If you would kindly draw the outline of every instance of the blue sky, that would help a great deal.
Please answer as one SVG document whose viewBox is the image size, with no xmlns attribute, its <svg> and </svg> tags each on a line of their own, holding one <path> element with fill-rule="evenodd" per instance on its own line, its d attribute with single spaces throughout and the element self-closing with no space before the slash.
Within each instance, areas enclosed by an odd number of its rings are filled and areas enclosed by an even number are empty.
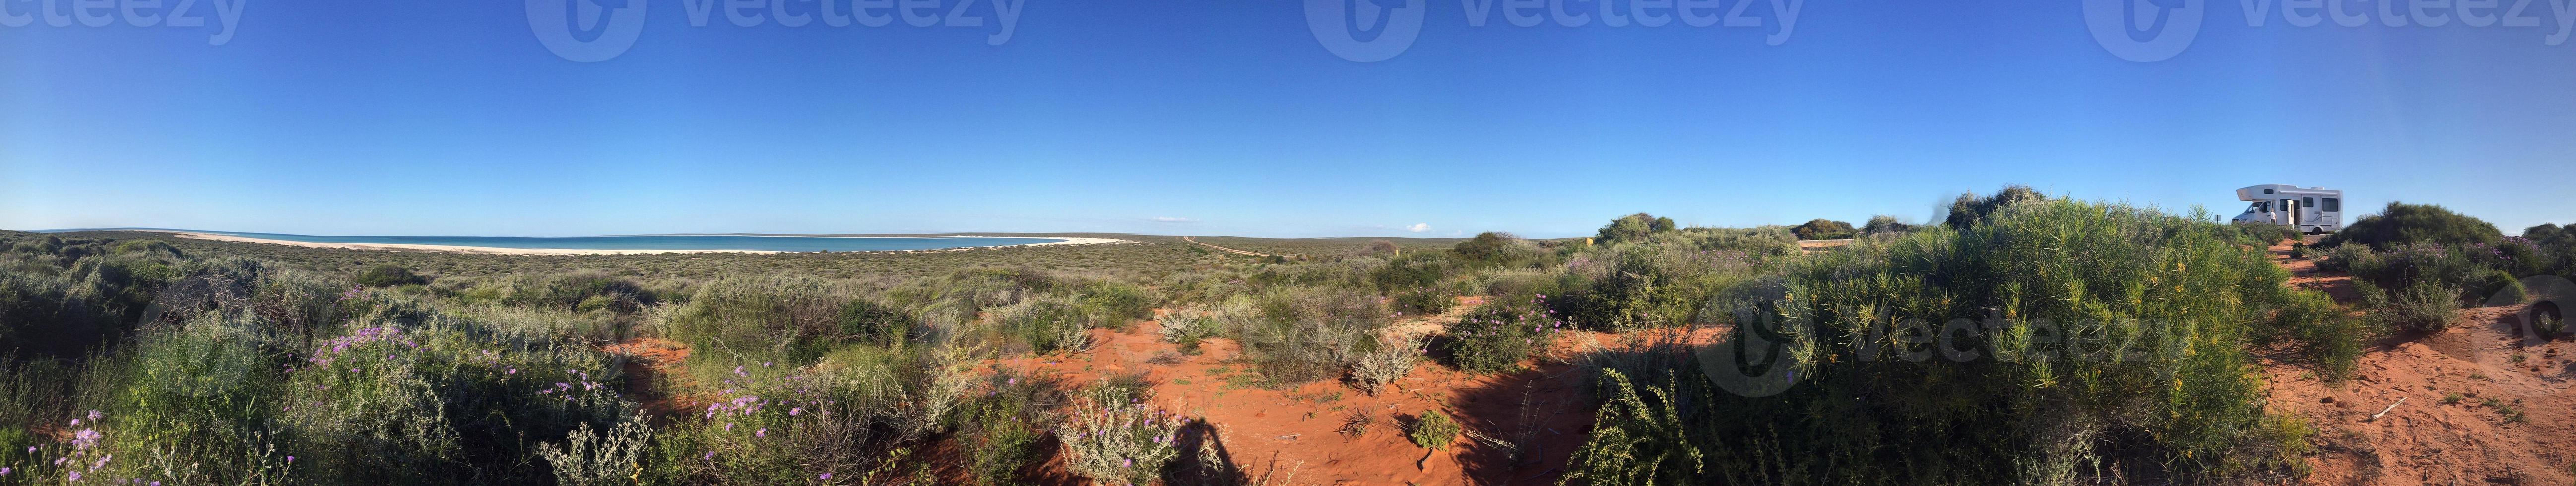
<svg viewBox="0 0 2576 486">
<path fill-rule="evenodd" d="M 1019 10 L 1007 41 L 991 1 L 966 5 L 983 26 L 780 26 L 735 27 L 722 12 L 693 27 L 692 0 L 647 0 L 635 43 L 602 62 L 575 62 L 548 49 L 523 2 L 331 2 L 300 0 L 197 0 L 206 27 L 48 25 L 44 1 L 69 11 L 73 0 L 0 0 L 0 20 L 23 14 L 34 21 L 0 29 L 0 229 L 137 226 L 316 234 L 572 235 L 689 232 L 1093 231 L 1266 236 L 1455 236 L 1493 229 L 1544 237 L 1585 234 L 1616 215 L 1645 210 L 1691 225 L 1795 224 L 1817 216 L 1857 222 L 1879 213 L 1922 221 L 1953 195 L 2019 183 L 2078 197 L 2235 213 L 2232 189 L 2271 182 L 2345 189 L 2360 210 L 2397 200 L 2442 204 L 2507 228 L 2576 220 L 2576 39 L 2548 45 L 2568 0 L 2529 1 L 2537 26 L 2385 26 L 2378 3 L 2347 4 L 2371 21 L 2299 27 L 2270 1 L 2261 27 L 2249 26 L 2243 2 L 2179 0 L 2207 12 L 2197 36 L 2169 60 L 2133 63 L 2089 32 L 2082 2 L 1873 2 L 1802 0 L 1785 41 L 1774 0 L 1751 0 L 1761 27 L 1605 26 L 1593 0 L 1568 2 L 1590 25 L 1516 27 L 1498 12 L 1471 24 L 1474 0 L 1428 0 L 1416 39 L 1389 60 L 1356 63 L 1326 48 L 1299 2 L 1012 2 Z M 218 4 L 240 8 L 222 45 Z"/>
</svg>

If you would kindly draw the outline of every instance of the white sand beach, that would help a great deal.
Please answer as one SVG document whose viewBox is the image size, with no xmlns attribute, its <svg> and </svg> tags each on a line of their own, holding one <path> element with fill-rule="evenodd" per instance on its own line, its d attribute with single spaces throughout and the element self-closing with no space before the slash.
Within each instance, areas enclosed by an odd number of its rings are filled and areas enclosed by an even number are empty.
<svg viewBox="0 0 2576 486">
<path fill-rule="evenodd" d="M 390 251 L 412 251 L 467 254 L 514 255 L 636 255 L 730 253 L 753 254 L 775 254 L 784 252 L 753 250 L 661 250 L 639 249 L 534 249 L 412 244 L 346 243 L 311 242 L 270 239 L 205 233 L 166 231 L 164 232 L 180 237 L 234 242 L 268 244 L 314 248 Z M 1048 238 L 1062 241 L 1007 246 L 1040 246 L 1131 243 L 1133 241 L 1111 238 L 1036 236 L 1023 238 Z M 947 251 L 971 250 L 976 248 L 957 248 L 955 249 L 894 251 L 890 252 Z"/>
</svg>

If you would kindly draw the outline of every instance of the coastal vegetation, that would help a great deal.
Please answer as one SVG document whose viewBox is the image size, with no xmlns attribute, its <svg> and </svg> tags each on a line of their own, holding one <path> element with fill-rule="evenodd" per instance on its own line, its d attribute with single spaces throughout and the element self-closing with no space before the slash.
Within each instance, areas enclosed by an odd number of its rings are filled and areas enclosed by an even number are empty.
<svg viewBox="0 0 2576 486">
<path fill-rule="evenodd" d="M 2263 482 L 2305 475 L 2316 428 L 2270 403 L 2261 384 L 2274 361 L 2331 382 L 2350 378 L 2369 339 L 2438 328 L 2483 299 L 2537 300 L 2522 278 L 2576 274 L 2576 231 L 2545 225 L 2508 238 L 2482 222 L 2428 206 L 2398 205 L 2304 251 L 2322 267 L 2354 275 L 2361 315 L 2320 291 L 2295 287 L 2268 250 L 2290 238 L 2275 228 L 2212 223 L 2209 215 L 2059 198 L 2018 187 L 1959 198 L 1946 215 L 1921 225 L 1892 218 L 1751 228 L 1684 227 L 1645 212 L 1612 218 L 1589 238 L 1283 239 L 1116 236 L 1137 244 L 899 253 L 518 256 L 316 249 L 177 238 L 150 232 L 0 233 L 0 484 L 171 484 L 1257 484 L 1225 441 L 1297 442 L 1298 437 L 1240 437 L 1196 409 L 1170 406 L 1147 375 L 1103 370 L 1081 381 L 1006 365 L 1100 351 L 1105 339 L 1135 334 L 1174 353 L 1136 357 L 1138 366 L 1209 353 L 1229 389 L 1301 390 L 1428 400 L 1425 408 L 1336 410 L 1342 436 L 1365 438 L 1380 414 L 1396 421 L 1401 440 L 1440 455 L 1509 448 L 1507 464 L 1556 461 L 1532 468 L 1558 484 L 2010 484 Z M 1541 432 L 1411 388 L 1432 374 L 1468 381 L 1563 375 L 1579 385 L 1556 393 L 1590 421 L 1556 454 L 1529 446 Z M 1800 249 L 1812 237 L 1853 238 L 1846 248 Z"/>
</svg>

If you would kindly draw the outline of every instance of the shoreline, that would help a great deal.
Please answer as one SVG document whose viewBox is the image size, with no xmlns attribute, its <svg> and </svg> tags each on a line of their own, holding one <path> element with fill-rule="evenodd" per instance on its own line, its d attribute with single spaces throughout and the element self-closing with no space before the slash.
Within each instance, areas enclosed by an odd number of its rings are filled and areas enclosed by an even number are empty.
<svg viewBox="0 0 2576 486">
<path fill-rule="evenodd" d="M 566 256 L 595 255 L 719 254 L 769 254 L 802 253 L 764 250 L 684 249 L 657 250 L 651 249 L 538 249 L 416 244 L 311 242 L 180 231 L 150 231 L 188 238 L 244 243 L 265 244 L 311 248 L 381 251 L 409 251 L 464 254 Z M 984 248 L 998 248 L 1032 246 L 1106 244 L 1133 243 L 1129 240 L 1089 237 L 1010 237 L 1015 238 L 1043 238 L 1060 240 L 1040 243 L 919 250 L 890 250 L 831 252 L 836 253 L 900 253 L 957 251 Z M 978 237 L 970 235 L 955 235 L 954 237 Z M 915 238 L 938 238 L 934 237 L 910 237 Z"/>
</svg>

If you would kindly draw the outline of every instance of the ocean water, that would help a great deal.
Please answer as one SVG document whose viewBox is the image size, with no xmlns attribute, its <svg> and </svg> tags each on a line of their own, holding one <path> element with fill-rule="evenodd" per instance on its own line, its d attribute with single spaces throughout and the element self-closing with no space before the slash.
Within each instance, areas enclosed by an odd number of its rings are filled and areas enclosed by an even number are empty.
<svg viewBox="0 0 2576 486">
<path fill-rule="evenodd" d="M 682 235 L 562 237 L 409 236 L 324 236 L 214 231 L 195 231 L 202 233 L 221 234 L 265 239 L 328 243 L 411 244 L 526 249 L 633 250 L 737 250 L 799 252 L 841 252 L 919 250 L 1018 245 L 1065 241 L 1057 238 L 984 237 L 819 237 L 800 236 Z"/>
</svg>

